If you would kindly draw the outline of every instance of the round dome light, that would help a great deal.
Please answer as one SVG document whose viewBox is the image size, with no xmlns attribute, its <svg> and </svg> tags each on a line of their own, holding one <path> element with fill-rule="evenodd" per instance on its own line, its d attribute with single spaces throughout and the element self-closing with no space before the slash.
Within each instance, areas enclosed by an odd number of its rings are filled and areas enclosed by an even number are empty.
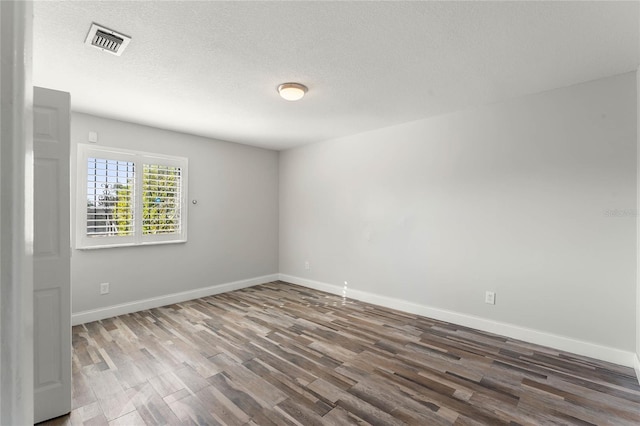
<svg viewBox="0 0 640 426">
<path fill-rule="evenodd" d="M 278 86 L 278 92 L 282 98 L 288 101 L 295 101 L 299 100 L 303 98 L 308 89 L 307 87 L 301 84 L 297 83 L 284 83 Z"/>
</svg>

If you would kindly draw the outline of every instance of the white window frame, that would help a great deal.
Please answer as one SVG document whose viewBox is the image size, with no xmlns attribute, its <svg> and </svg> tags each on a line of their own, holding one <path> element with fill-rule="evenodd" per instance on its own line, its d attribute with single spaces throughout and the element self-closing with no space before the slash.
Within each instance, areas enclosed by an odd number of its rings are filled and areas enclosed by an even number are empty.
<svg viewBox="0 0 640 426">
<path fill-rule="evenodd" d="M 170 156 L 152 153 L 78 143 L 77 168 L 76 221 L 76 249 L 91 249 L 130 246 L 160 244 L 183 243 L 187 242 L 188 193 L 188 159 L 184 157 Z M 87 190 L 88 158 L 97 158 L 130 162 L 134 163 L 134 197 L 133 201 L 134 211 L 134 234 L 130 236 L 101 236 L 91 237 L 87 235 Z M 143 164 L 177 167 L 181 167 L 180 228 L 180 233 L 164 234 L 151 234 L 143 235 L 142 230 L 142 220 L 143 202 L 142 198 Z"/>
</svg>

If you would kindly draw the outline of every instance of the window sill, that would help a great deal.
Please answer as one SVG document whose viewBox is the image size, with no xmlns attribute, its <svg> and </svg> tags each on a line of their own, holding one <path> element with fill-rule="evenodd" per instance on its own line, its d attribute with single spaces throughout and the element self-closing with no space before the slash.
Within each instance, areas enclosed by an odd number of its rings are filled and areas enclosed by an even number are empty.
<svg viewBox="0 0 640 426">
<path fill-rule="evenodd" d="M 157 241 L 137 243 L 110 244 L 75 247 L 75 250 L 83 251 L 87 251 L 101 249 L 119 248 L 128 247 L 136 247 L 156 245 L 179 244 L 184 244 L 188 242 L 185 238 L 181 240 L 165 241 Z"/>
</svg>

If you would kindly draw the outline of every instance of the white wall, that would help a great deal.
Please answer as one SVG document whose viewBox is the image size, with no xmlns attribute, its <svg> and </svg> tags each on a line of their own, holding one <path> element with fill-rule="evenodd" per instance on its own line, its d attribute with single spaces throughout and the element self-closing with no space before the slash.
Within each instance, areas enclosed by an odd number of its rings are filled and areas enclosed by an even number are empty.
<svg viewBox="0 0 640 426">
<path fill-rule="evenodd" d="M 637 284 L 636 293 L 636 335 L 635 339 L 636 343 L 636 356 L 634 362 L 635 369 L 637 378 L 640 382 L 640 167 L 638 167 L 637 188 L 638 186 L 638 213 L 636 221 L 637 242 L 636 247 L 637 264 L 636 279 Z M 637 118 L 636 122 L 637 126 L 637 141 L 638 153 L 636 165 L 640 165 L 640 66 L 636 72 L 637 78 L 636 95 L 637 105 Z"/>
<path fill-rule="evenodd" d="M 456 313 L 480 324 L 487 320 L 529 329 L 573 341 L 614 349 L 611 359 L 631 362 L 635 347 L 636 201 L 636 75 L 630 73 L 470 110 L 400 125 L 282 152 L 280 158 L 280 271 L 285 278 L 304 283 L 317 283 L 341 286 L 348 280 L 348 294 L 371 294 Z M 496 306 L 484 303 L 485 289 L 497 292 Z M 310 260 L 310 270 L 304 268 L 305 260 Z"/>
<path fill-rule="evenodd" d="M 197 199 L 198 204 L 188 204 L 188 243 L 182 244 L 88 250 L 74 250 L 72 256 L 72 309 L 75 313 L 228 283 L 278 273 L 278 152 L 225 142 L 77 113 L 72 113 L 72 201 L 76 198 L 76 144 L 88 142 L 88 131 L 98 132 L 99 145 L 189 157 L 189 200 Z M 100 282 L 110 282 L 110 294 L 101 296 L 98 287 Z"/>
</svg>

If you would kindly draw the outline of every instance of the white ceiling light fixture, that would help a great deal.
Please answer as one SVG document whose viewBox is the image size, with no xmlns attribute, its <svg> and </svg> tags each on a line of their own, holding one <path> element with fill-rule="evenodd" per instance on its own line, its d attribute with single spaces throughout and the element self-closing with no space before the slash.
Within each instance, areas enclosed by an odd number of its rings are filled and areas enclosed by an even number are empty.
<svg viewBox="0 0 640 426">
<path fill-rule="evenodd" d="M 308 88 L 302 84 L 290 82 L 291 83 L 284 83 L 278 86 L 278 92 L 282 98 L 288 101 L 296 101 L 302 99 L 308 90 Z"/>
</svg>

